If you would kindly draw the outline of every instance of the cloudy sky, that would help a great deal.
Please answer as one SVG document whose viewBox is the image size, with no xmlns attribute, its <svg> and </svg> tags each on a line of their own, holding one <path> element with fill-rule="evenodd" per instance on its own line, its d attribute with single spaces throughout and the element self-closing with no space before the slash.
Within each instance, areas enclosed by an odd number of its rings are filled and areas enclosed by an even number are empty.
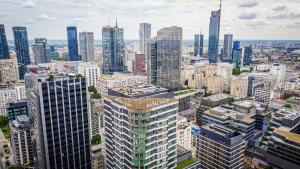
<svg viewBox="0 0 300 169">
<path fill-rule="evenodd" d="M 218 9 L 218 0 L 0 0 L 0 23 L 5 24 L 8 39 L 12 39 L 12 34 L 11 27 L 18 25 L 27 27 L 29 38 L 44 37 L 51 39 L 66 39 L 66 26 L 71 25 L 76 25 L 79 32 L 84 31 L 89 31 L 94 32 L 95 39 L 101 39 L 101 31 L 102 27 L 109 24 L 109 19 L 111 24 L 115 24 L 115 19 L 117 16 L 119 26 L 125 28 L 125 39 L 138 39 L 139 22 L 148 22 L 152 24 L 152 35 L 155 35 L 157 31 L 161 28 L 175 25 L 183 27 L 184 33 L 184 39 L 193 39 L 193 35 L 201 30 L 207 38 L 210 14 L 212 10 Z M 234 34 L 234 39 L 295 39 L 300 40 L 300 0 L 223 0 L 221 26 L 221 35 L 228 33 Z"/>
</svg>

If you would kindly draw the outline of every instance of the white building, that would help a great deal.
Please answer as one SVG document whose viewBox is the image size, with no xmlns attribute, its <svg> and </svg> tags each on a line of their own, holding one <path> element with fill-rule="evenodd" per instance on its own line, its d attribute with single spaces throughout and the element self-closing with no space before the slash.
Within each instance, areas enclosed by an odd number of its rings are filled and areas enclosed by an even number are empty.
<svg viewBox="0 0 300 169">
<path fill-rule="evenodd" d="M 102 95 L 107 95 L 108 91 L 109 88 L 124 87 L 129 87 L 141 84 L 146 84 L 147 82 L 147 76 L 143 76 L 130 74 L 118 73 L 114 73 L 113 75 L 103 76 L 99 79 L 98 84 L 96 87 L 98 91 Z"/>
<path fill-rule="evenodd" d="M 16 58 L 11 58 L 13 59 L 0 59 L 0 83 L 17 82 L 18 82 L 19 78 L 19 76 L 17 60 Z"/>
<path fill-rule="evenodd" d="M 87 62 L 95 61 L 94 52 L 94 39 L 93 32 L 80 32 L 79 35 L 79 42 L 81 59 L 82 61 Z"/>
<path fill-rule="evenodd" d="M 270 102 L 271 98 L 271 92 L 270 88 L 258 88 L 254 90 L 256 91 L 255 92 L 254 94 L 255 100 L 259 102 L 266 103 L 268 104 Z"/>
<path fill-rule="evenodd" d="M 4 86 L 0 86 L 0 115 L 6 115 L 6 104 L 12 101 L 14 101 L 24 99 L 26 98 L 25 85 L 21 84 L 23 85 L 8 86 L 6 85 Z"/>
<path fill-rule="evenodd" d="M 248 77 L 246 76 L 244 77 L 240 76 L 236 77 L 236 76 L 231 79 L 230 88 L 230 95 L 234 96 L 238 98 L 243 98 L 247 97 L 248 89 Z"/>
<path fill-rule="evenodd" d="M 214 93 L 223 93 L 225 85 L 224 80 L 224 78 L 220 76 L 212 76 L 214 77 L 209 77 L 208 80 L 207 90 Z"/>
<path fill-rule="evenodd" d="M 283 85 L 285 78 L 286 69 L 286 65 L 275 63 L 274 63 L 271 68 L 270 70 L 270 74 L 273 75 L 277 77 L 277 87 L 281 87 L 281 85 Z"/>
<path fill-rule="evenodd" d="M 97 82 L 100 78 L 100 69 L 98 65 L 97 64 L 87 63 L 80 63 L 77 68 L 78 72 L 77 73 L 82 75 L 85 76 L 87 84 L 87 86 L 96 86 L 97 84 Z"/>
<path fill-rule="evenodd" d="M 144 54 L 146 53 L 146 48 L 147 50 L 146 46 L 148 41 L 150 40 L 151 36 L 151 24 L 147 23 L 142 23 L 140 24 L 139 37 L 139 46 L 140 52 Z"/>
<path fill-rule="evenodd" d="M 190 123 L 188 123 L 186 118 L 182 116 L 178 115 L 177 118 L 177 144 L 182 147 L 186 149 L 187 150 L 192 150 L 192 134 L 191 130 L 192 126 Z"/>
</svg>

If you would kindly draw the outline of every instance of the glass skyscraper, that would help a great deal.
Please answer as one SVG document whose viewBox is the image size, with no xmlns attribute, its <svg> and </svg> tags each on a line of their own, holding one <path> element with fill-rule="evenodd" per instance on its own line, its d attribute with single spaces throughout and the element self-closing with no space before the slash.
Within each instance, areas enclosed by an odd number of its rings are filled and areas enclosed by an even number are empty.
<svg viewBox="0 0 300 169">
<path fill-rule="evenodd" d="M 232 51 L 233 35 L 231 34 L 225 34 L 224 36 L 224 40 L 222 56 L 222 61 L 229 62 L 231 62 L 232 58 Z"/>
<path fill-rule="evenodd" d="M 45 38 L 37 38 L 35 39 L 35 43 L 36 44 L 32 45 L 32 48 L 34 55 L 35 64 L 44 63 L 50 63 L 51 61 L 51 54 L 49 46 L 47 44 L 47 39 Z"/>
<path fill-rule="evenodd" d="M 77 32 L 77 28 L 74 26 L 70 26 L 68 27 L 67 28 L 68 44 L 69 60 L 72 61 L 80 61 L 81 59 L 79 54 L 78 53 L 78 47 Z"/>
<path fill-rule="evenodd" d="M 0 59 L 9 59 L 10 57 L 8 46 L 7 41 L 5 30 L 5 28 L 3 24 L 0 24 Z"/>
<path fill-rule="evenodd" d="M 27 32 L 26 27 L 13 27 L 14 40 L 15 48 L 17 56 L 19 72 L 19 77 L 20 79 L 24 79 L 24 76 L 26 72 L 26 66 L 30 64 L 29 48 Z"/>
<path fill-rule="evenodd" d="M 157 85 L 157 41 L 156 37 L 154 37 L 148 42 L 147 47 L 147 65 L 147 80 L 149 84 Z"/>
<path fill-rule="evenodd" d="M 202 56 L 203 56 L 203 49 L 204 35 L 202 34 L 196 34 L 194 38 L 194 56 L 199 56 L 197 55 Z"/>
<path fill-rule="evenodd" d="M 240 47 L 240 41 L 235 41 L 233 42 L 232 57 L 232 61 L 234 64 L 236 68 L 240 68 L 241 64 L 242 53 L 242 49 Z"/>
<path fill-rule="evenodd" d="M 209 36 L 208 53 L 208 57 L 209 63 L 217 63 L 218 61 L 218 51 L 219 41 L 220 25 L 221 11 L 221 7 L 220 5 L 220 9 L 216 11 L 212 11 L 210 19 L 209 32 Z"/>
<path fill-rule="evenodd" d="M 250 46 L 248 46 L 244 48 L 244 53 L 243 64 L 244 66 L 248 66 L 251 65 L 252 61 L 252 47 Z"/>
<path fill-rule="evenodd" d="M 125 59 L 125 51 L 124 34 L 124 30 L 123 28 L 119 28 L 116 23 L 116 27 L 107 26 L 103 27 L 102 32 L 102 42 L 103 58 L 102 73 L 105 74 L 110 74 L 114 72 L 125 72 L 126 70 L 125 63 L 124 65 Z"/>
<path fill-rule="evenodd" d="M 81 60 L 85 62 L 90 62 L 95 60 L 94 55 L 94 39 L 93 32 L 82 32 L 80 33 L 79 34 L 79 42 L 80 50 Z"/>
<path fill-rule="evenodd" d="M 147 42 L 150 40 L 151 36 L 151 24 L 147 23 L 142 23 L 140 24 L 139 37 L 139 48 L 141 52 L 145 54 L 147 49 L 146 48 Z"/>
<path fill-rule="evenodd" d="M 49 74 L 45 72 L 31 73 L 30 71 L 25 77 L 26 92 L 28 100 L 28 110 L 31 117 L 33 133 L 32 134 L 32 138 L 35 150 L 35 167 L 41 169 L 73 169 L 77 168 L 84 169 L 91 169 L 91 152 L 88 111 L 89 113 L 89 105 L 86 80 L 80 76 L 55 73 L 56 74 Z"/>
</svg>

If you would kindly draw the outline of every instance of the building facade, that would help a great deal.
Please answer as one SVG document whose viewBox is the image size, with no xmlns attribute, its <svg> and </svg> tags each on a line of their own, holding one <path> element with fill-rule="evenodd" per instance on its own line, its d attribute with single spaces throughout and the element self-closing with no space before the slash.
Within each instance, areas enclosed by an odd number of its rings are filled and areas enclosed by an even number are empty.
<svg viewBox="0 0 300 169">
<path fill-rule="evenodd" d="M 9 59 L 10 57 L 9 50 L 7 42 L 6 34 L 4 25 L 2 24 L 0 24 L 0 59 Z"/>
<path fill-rule="evenodd" d="M 112 90 L 109 90 L 109 95 L 104 98 L 105 126 L 105 144 L 106 148 L 105 152 L 106 160 L 106 167 L 109 169 L 124 168 L 122 169 L 143 168 L 164 168 L 175 169 L 176 167 L 177 156 L 176 129 L 176 118 L 178 109 L 177 100 L 173 98 L 172 94 L 166 89 L 153 86 L 140 86 L 128 89 L 124 88 L 116 88 Z"/>
<path fill-rule="evenodd" d="M 30 64 L 29 47 L 27 32 L 26 27 L 13 27 L 14 41 L 17 58 L 18 64 L 19 77 L 20 79 L 24 79 L 24 76 L 26 72 L 26 66 Z"/>
<path fill-rule="evenodd" d="M 47 44 L 47 39 L 45 38 L 37 38 L 35 39 L 35 43 L 36 44 L 32 45 L 32 49 L 34 54 L 34 60 L 36 65 L 42 63 L 49 63 L 51 62 L 51 58 L 50 49 L 48 45 Z"/>
<path fill-rule="evenodd" d="M 6 105 L 7 113 L 7 114 L 9 121 L 11 121 L 15 120 L 17 116 L 21 115 L 25 115 L 29 116 L 28 115 L 27 100 L 23 99 L 21 100 L 19 100 L 10 102 Z"/>
<path fill-rule="evenodd" d="M 90 62 L 95 61 L 94 52 L 94 37 L 93 32 L 80 32 L 79 35 L 79 41 L 80 51 L 81 61 L 88 62 Z"/>
<path fill-rule="evenodd" d="M 246 77 L 234 77 L 231 79 L 230 86 L 230 95 L 234 96 L 238 98 L 243 98 L 247 97 L 248 93 L 248 78 Z"/>
<path fill-rule="evenodd" d="M 140 24 L 139 35 L 139 49 L 141 53 L 146 54 L 147 48 L 147 44 L 148 42 L 151 38 L 151 24 L 147 23 L 142 23 Z"/>
<path fill-rule="evenodd" d="M 68 28 L 67 26 L 67 30 L 68 46 L 68 50 L 69 60 L 72 61 L 79 61 L 81 60 L 80 56 L 78 52 L 78 47 L 77 32 L 77 28 L 74 26 L 69 26 Z"/>
<path fill-rule="evenodd" d="M 100 69 L 99 65 L 90 63 L 80 63 L 77 68 L 78 74 L 80 74 L 84 76 L 85 76 L 87 85 L 88 87 L 93 86 L 95 86 L 96 88 L 97 83 L 100 78 Z"/>
<path fill-rule="evenodd" d="M 204 35 L 202 34 L 196 34 L 194 37 L 194 56 L 198 56 L 202 57 L 204 53 L 203 52 Z"/>
<path fill-rule="evenodd" d="M 115 27 L 107 26 L 103 27 L 102 32 L 102 44 L 103 56 L 102 73 L 105 74 L 111 74 L 114 72 L 124 72 L 126 71 L 125 62 L 125 51 L 124 34 L 124 30 L 123 28 L 119 28 L 118 25 L 114 26 Z"/>
<path fill-rule="evenodd" d="M 89 120 L 88 116 L 89 108 L 88 91 L 85 79 L 75 75 L 57 74 L 51 74 L 44 72 L 26 74 L 25 81 L 26 89 L 28 100 L 28 110 L 33 122 L 32 127 L 33 128 L 32 139 L 35 146 L 35 165 L 37 168 L 50 169 L 54 168 L 61 169 L 72 169 L 76 168 L 87 169 L 91 169 L 91 147 L 89 129 Z"/>
<path fill-rule="evenodd" d="M 19 81 L 19 77 L 18 66 L 17 59 L 15 58 L 11 59 L 0 59 L 0 83 L 4 84 L 11 83 L 15 83 Z"/>
<path fill-rule="evenodd" d="M 252 56 L 253 58 L 252 53 L 252 47 L 250 46 L 248 46 L 244 48 L 244 52 L 243 63 L 244 66 L 250 66 L 252 62 Z"/>
</svg>

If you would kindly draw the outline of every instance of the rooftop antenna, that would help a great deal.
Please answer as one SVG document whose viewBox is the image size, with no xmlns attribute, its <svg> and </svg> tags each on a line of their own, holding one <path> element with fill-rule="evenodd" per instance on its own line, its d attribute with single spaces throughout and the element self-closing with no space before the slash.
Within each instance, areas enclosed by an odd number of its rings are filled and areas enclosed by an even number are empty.
<svg viewBox="0 0 300 169">
<path fill-rule="evenodd" d="M 116 27 L 118 27 L 117 18 L 116 16 Z"/>
<path fill-rule="evenodd" d="M 220 0 L 220 12 L 221 10 L 222 4 L 222 0 Z"/>
<path fill-rule="evenodd" d="M 109 17 L 109 26 L 110 24 L 110 15 Z"/>
</svg>

